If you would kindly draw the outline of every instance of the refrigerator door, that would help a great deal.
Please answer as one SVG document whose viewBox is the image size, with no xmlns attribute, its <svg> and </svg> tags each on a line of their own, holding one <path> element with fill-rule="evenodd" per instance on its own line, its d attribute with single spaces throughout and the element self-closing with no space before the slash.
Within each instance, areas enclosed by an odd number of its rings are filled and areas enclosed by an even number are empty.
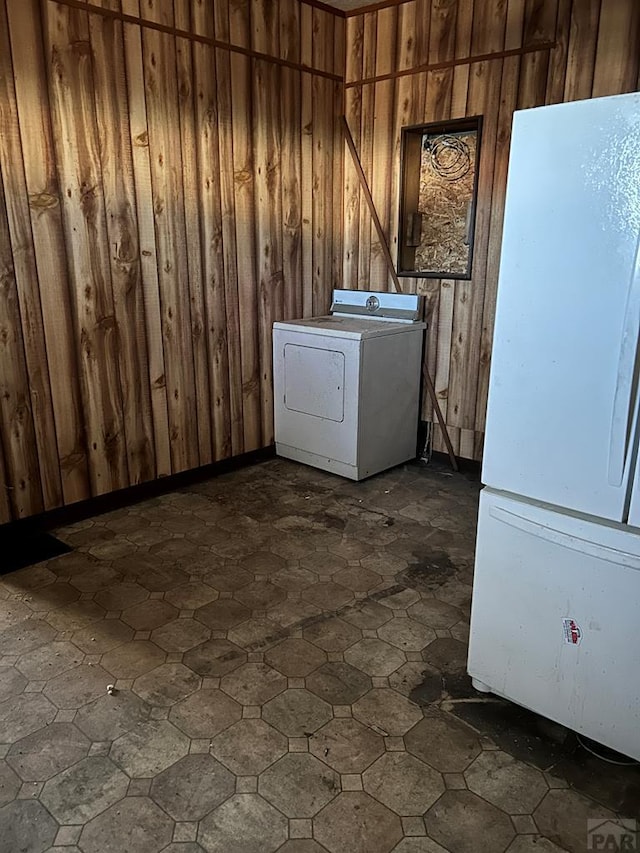
<svg viewBox="0 0 640 853">
<path fill-rule="evenodd" d="M 640 759 L 640 643 L 637 636 L 640 593 L 640 536 L 619 525 L 590 522 L 485 490 L 481 495 L 468 668 L 472 677 L 492 691 L 631 757 Z"/>
<path fill-rule="evenodd" d="M 624 520 L 627 511 L 636 402 L 635 371 L 640 320 L 640 272 L 638 268 L 638 237 L 640 229 L 640 93 L 521 111 L 515 114 L 508 184 L 484 453 L 483 482 L 491 487 L 612 520 Z"/>
</svg>

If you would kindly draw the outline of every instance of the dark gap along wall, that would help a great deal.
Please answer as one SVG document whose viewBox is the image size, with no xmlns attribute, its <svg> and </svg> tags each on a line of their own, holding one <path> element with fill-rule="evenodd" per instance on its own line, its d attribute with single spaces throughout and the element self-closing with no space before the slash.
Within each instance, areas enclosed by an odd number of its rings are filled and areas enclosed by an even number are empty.
<svg viewBox="0 0 640 853">
<path fill-rule="evenodd" d="M 272 443 L 271 324 L 276 319 L 324 312 L 341 273 L 341 81 L 344 59 L 344 19 L 294 0 L 174 0 L 103 0 L 84 4 L 39 0 L 2 0 L 0 7 L 0 486 L 0 523 L 241 454 Z"/>
</svg>

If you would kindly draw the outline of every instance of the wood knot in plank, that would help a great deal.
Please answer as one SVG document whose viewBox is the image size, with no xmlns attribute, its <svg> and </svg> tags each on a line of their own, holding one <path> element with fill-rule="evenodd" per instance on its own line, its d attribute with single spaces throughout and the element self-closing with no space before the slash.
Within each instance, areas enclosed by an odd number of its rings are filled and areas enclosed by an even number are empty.
<svg viewBox="0 0 640 853">
<path fill-rule="evenodd" d="M 234 179 L 235 183 L 240 185 L 247 184 L 251 182 L 253 178 L 251 170 L 246 169 L 245 169 L 234 172 Z"/>
<path fill-rule="evenodd" d="M 59 200 L 57 196 L 48 192 L 44 191 L 43 192 L 33 193 L 29 195 L 29 204 L 31 208 L 38 210 L 44 210 L 56 207 L 59 203 Z"/>
<path fill-rule="evenodd" d="M 146 130 L 135 136 L 133 141 L 135 146 L 140 147 L 148 147 L 149 144 L 148 131 Z"/>
</svg>

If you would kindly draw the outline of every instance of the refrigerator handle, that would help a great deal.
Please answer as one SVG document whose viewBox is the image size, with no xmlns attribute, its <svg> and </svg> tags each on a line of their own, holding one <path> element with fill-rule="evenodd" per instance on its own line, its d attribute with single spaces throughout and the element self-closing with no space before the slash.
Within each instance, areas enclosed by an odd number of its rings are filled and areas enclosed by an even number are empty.
<svg viewBox="0 0 640 853">
<path fill-rule="evenodd" d="M 637 372 L 638 338 L 640 330 L 640 233 L 636 246 L 635 259 L 628 294 L 620 351 L 610 433 L 608 480 L 610 485 L 618 487 L 622 485 L 630 444 L 633 406 L 637 393 Z"/>
</svg>

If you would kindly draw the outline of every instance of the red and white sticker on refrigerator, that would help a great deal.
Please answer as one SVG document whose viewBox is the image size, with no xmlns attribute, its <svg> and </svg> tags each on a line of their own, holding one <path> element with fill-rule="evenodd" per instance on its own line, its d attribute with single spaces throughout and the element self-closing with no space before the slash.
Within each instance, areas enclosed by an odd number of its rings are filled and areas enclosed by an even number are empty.
<svg viewBox="0 0 640 853">
<path fill-rule="evenodd" d="M 567 617 L 562 619 L 564 641 L 568 644 L 575 645 L 579 645 L 582 638 L 582 630 L 575 620 Z"/>
</svg>

